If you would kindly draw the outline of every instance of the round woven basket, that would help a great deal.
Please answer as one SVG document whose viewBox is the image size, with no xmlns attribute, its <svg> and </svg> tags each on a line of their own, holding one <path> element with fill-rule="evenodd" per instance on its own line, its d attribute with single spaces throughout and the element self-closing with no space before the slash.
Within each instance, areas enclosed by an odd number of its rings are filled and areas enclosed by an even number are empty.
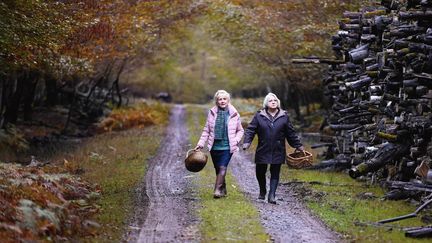
<svg viewBox="0 0 432 243">
<path fill-rule="evenodd" d="M 296 151 L 288 154 L 286 159 L 288 166 L 297 169 L 305 168 L 311 166 L 313 161 L 313 157 L 311 153 L 307 151 Z"/>
</svg>

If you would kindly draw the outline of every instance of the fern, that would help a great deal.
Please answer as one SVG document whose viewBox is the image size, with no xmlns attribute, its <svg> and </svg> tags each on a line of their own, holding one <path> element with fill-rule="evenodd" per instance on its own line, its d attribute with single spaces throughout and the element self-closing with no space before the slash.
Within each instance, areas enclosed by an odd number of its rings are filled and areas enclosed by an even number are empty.
<svg viewBox="0 0 432 243">
<path fill-rule="evenodd" d="M 27 150 L 29 147 L 28 141 L 25 138 L 22 132 L 15 126 L 11 124 L 8 124 L 5 129 L 0 129 L 0 150 L 11 149 L 15 151 L 20 152 Z"/>
</svg>

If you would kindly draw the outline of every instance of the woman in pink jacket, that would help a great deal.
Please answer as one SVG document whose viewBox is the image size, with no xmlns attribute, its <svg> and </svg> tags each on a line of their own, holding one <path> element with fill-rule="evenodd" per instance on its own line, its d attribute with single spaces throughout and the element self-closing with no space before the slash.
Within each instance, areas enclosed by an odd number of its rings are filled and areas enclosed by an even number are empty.
<svg viewBox="0 0 432 243">
<path fill-rule="evenodd" d="M 214 100 L 216 105 L 209 110 L 206 123 L 199 141 L 195 149 L 196 150 L 202 149 L 206 142 L 212 158 L 216 174 L 216 179 L 214 191 L 214 198 L 219 198 L 227 195 L 225 180 L 225 177 L 228 165 L 233 153 L 239 150 L 238 145 L 243 135 L 244 130 L 241 124 L 240 116 L 236 109 L 230 103 L 230 94 L 224 90 L 219 90 L 215 93 Z"/>
</svg>

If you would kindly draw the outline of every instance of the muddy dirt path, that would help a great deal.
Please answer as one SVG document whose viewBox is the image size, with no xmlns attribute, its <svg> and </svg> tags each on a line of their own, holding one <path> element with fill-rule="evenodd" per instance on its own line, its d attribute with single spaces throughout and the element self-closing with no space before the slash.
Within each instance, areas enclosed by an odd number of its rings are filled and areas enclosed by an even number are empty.
<svg viewBox="0 0 432 243">
<path fill-rule="evenodd" d="M 279 185 L 276 193 L 277 201 L 277 205 L 270 204 L 262 200 L 258 200 L 259 188 L 255 176 L 255 165 L 252 161 L 252 155 L 250 151 L 245 152 L 241 151 L 234 155 L 230 164 L 231 170 L 243 192 L 248 196 L 251 201 L 257 208 L 260 213 L 261 221 L 266 231 L 271 237 L 274 242 L 315 242 L 319 243 L 330 242 L 341 242 L 338 236 L 326 227 L 320 220 L 315 217 L 294 197 L 288 185 Z M 266 181 L 268 185 L 269 177 Z"/>
<path fill-rule="evenodd" d="M 125 241 L 130 242 L 200 242 L 199 221 L 194 214 L 197 205 L 195 191 L 192 181 L 193 174 L 187 172 L 184 168 L 183 159 L 188 146 L 188 134 L 185 120 L 185 110 L 183 106 L 177 105 L 173 108 L 165 138 L 163 140 L 156 156 L 150 160 L 146 174 L 145 179 L 137 190 L 137 203 L 134 216 L 130 223 L 129 232 L 125 237 Z M 274 242 L 340 242 L 338 236 L 325 227 L 323 223 L 316 218 L 292 195 L 288 185 L 279 185 L 277 193 L 277 205 L 269 204 L 262 200 L 258 200 L 258 188 L 255 176 L 255 166 L 252 160 L 251 150 L 246 152 L 240 151 L 233 156 L 229 169 L 236 179 L 241 189 L 259 211 L 262 224 Z"/>
<path fill-rule="evenodd" d="M 184 152 L 187 148 L 188 134 L 185 119 L 185 106 L 177 105 L 172 109 L 170 120 L 165 137 L 162 142 L 157 154 L 149 163 L 143 184 L 140 189 L 141 198 L 136 199 L 140 202 L 137 205 L 134 221 L 130 227 L 130 231 L 129 235 L 125 237 L 127 242 L 199 242 L 200 238 L 198 228 L 199 221 L 194 216 L 194 197 L 192 188 L 191 175 L 184 169 Z"/>
</svg>

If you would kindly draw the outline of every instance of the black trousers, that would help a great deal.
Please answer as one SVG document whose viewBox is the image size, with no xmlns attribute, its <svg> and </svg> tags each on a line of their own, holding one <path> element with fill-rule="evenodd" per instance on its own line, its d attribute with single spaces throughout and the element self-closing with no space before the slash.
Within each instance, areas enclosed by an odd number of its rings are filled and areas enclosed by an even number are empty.
<svg viewBox="0 0 432 243">
<path fill-rule="evenodd" d="M 260 195 L 265 195 L 267 190 L 266 189 L 266 174 L 268 166 L 268 164 L 256 164 L 256 177 L 259 185 L 260 191 Z M 270 167 L 270 172 L 271 176 L 270 181 L 270 192 L 274 194 L 275 191 L 279 180 L 279 176 L 281 167 L 281 164 L 271 164 Z"/>
<path fill-rule="evenodd" d="M 268 165 L 269 164 L 256 164 L 256 175 L 259 182 L 263 179 L 265 184 L 265 175 L 267 171 Z M 270 168 L 271 179 L 276 179 L 278 180 L 279 178 L 281 166 L 283 164 L 272 164 L 271 163 Z"/>
</svg>

